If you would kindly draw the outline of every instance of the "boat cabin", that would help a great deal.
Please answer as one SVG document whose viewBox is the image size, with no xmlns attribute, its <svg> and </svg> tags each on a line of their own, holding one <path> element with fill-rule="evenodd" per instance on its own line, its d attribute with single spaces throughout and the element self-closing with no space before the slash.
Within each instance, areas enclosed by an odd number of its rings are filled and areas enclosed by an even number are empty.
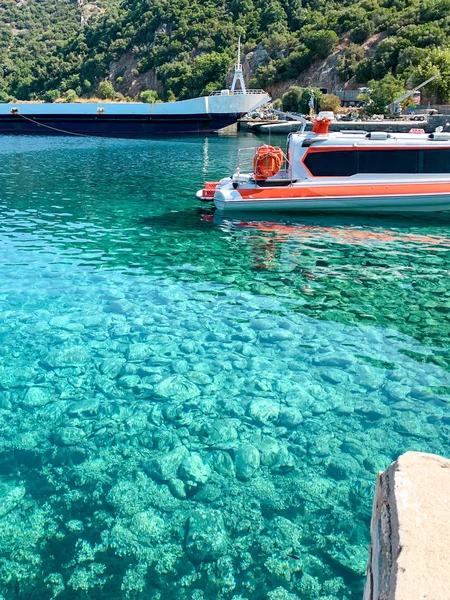
<svg viewBox="0 0 450 600">
<path fill-rule="evenodd" d="M 352 132 L 350 133 L 331 133 L 323 136 L 309 133 L 290 133 L 287 152 L 289 179 L 298 179 L 324 177 L 354 177 L 372 175 L 391 177 L 395 174 L 425 175 L 430 174 L 450 174 L 450 134 L 445 133 L 425 134 L 391 134 L 383 132 Z"/>
</svg>

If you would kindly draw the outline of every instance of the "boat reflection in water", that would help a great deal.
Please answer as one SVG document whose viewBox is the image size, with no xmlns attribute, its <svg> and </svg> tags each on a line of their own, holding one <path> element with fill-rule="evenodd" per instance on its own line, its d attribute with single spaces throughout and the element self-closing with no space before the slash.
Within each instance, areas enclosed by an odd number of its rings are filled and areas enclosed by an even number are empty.
<svg viewBox="0 0 450 600">
<path fill-rule="evenodd" d="M 373 251 L 377 249 L 389 252 L 410 252 L 418 249 L 422 251 L 447 251 L 450 247 L 450 237 L 447 233 L 450 222 L 450 216 L 443 215 L 436 223 L 436 214 L 432 221 L 423 217 L 388 220 L 372 217 L 333 217 L 292 219 L 288 217 L 274 220 L 273 213 L 255 221 L 249 214 L 225 218 L 223 213 L 217 211 L 212 215 L 207 215 L 203 218 L 211 221 L 222 230 L 245 236 L 247 244 L 253 248 L 254 268 L 261 269 L 271 268 L 281 260 L 295 260 L 298 256 L 314 249 L 315 255 L 322 245 L 324 257 L 328 255 L 336 245 L 359 246 Z M 434 233 L 428 233 L 431 225 Z M 308 277 L 308 272 L 303 273 Z"/>
</svg>

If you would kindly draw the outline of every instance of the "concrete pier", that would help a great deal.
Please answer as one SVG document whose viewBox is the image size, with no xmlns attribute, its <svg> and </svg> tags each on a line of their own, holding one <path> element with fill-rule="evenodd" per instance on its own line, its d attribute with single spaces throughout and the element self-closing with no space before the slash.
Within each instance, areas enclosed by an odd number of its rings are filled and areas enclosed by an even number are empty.
<svg viewBox="0 0 450 600">
<path fill-rule="evenodd" d="M 450 598 L 450 461 L 437 455 L 414 452 L 408 452 L 401 456 L 384 472 L 379 473 L 373 507 L 371 527 L 371 543 L 366 584 L 363 600 L 445 600 Z"/>
<path fill-rule="evenodd" d="M 430 133 L 434 132 L 436 127 L 440 126 L 444 127 L 445 132 L 449 130 L 450 115 L 437 115 L 439 116 L 430 117 L 428 121 L 394 120 L 368 121 L 358 121 L 354 122 L 338 121 L 331 123 L 329 130 L 335 132 L 352 130 L 365 131 L 385 131 L 391 133 L 407 133 L 412 129 L 424 129 L 425 133 Z M 243 131 L 247 130 L 257 134 L 268 134 L 270 129 L 270 124 L 278 124 L 275 129 L 279 129 L 279 125 L 283 121 L 246 121 L 242 120 L 239 127 Z M 279 131 L 277 132 L 285 134 L 301 125 L 293 121 L 286 121 L 286 131 Z M 307 131 L 312 129 L 312 123 L 308 122 L 306 129 Z M 275 130 L 270 133 L 275 133 Z"/>
</svg>

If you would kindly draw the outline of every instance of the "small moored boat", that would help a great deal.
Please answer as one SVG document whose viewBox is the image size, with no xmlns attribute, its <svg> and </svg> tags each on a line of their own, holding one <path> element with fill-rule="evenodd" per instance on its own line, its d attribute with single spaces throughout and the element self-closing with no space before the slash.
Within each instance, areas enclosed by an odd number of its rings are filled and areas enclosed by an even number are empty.
<svg viewBox="0 0 450 600">
<path fill-rule="evenodd" d="M 433 212 L 450 210 L 450 133 L 436 132 L 428 135 L 414 130 L 405 134 L 357 131 L 334 133 L 328 133 L 329 120 L 316 120 L 312 132 L 301 131 L 288 136 L 286 153 L 272 146 L 262 146 L 253 154 L 252 172 L 243 172 L 241 156 L 235 174 L 218 182 L 210 182 L 205 189 L 197 192 L 197 198 L 212 199 L 220 211 L 297 211 L 356 212 Z"/>
</svg>

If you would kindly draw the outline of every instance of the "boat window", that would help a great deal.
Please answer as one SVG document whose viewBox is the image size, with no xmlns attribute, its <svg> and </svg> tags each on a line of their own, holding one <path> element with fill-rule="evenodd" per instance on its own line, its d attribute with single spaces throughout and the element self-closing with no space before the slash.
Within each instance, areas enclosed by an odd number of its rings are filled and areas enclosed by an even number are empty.
<svg viewBox="0 0 450 600">
<path fill-rule="evenodd" d="M 356 150 L 327 152 L 323 151 L 308 153 L 304 160 L 305 165 L 311 172 L 313 176 L 349 176 L 359 173 L 417 173 L 422 172 L 420 151 L 416 149 L 407 150 L 394 149 L 390 150 Z M 450 155 L 447 160 L 450 168 Z M 437 170 L 428 172 L 443 172 Z"/>
<path fill-rule="evenodd" d="M 309 169 L 313 176 L 350 176 L 357 173 L 357 152 L 352 150 L 348 151 L 316 152 L 306 154 L 304 161 L 304 165 Z"/>
<path fill-rule="evenodd" d="M 402 150 L 394 149 L 392 150 L 366 150 L 357 152 L 359 156 L 358 173 L 419 173 L 419 150 Z"/>
<path fill-rule="evenodd" d="M 423 168 L 422 172 L 427 173 L 450 173 L 450 149 L 444 149 L 428 149 L 423 151 Z"/>
</svg>

